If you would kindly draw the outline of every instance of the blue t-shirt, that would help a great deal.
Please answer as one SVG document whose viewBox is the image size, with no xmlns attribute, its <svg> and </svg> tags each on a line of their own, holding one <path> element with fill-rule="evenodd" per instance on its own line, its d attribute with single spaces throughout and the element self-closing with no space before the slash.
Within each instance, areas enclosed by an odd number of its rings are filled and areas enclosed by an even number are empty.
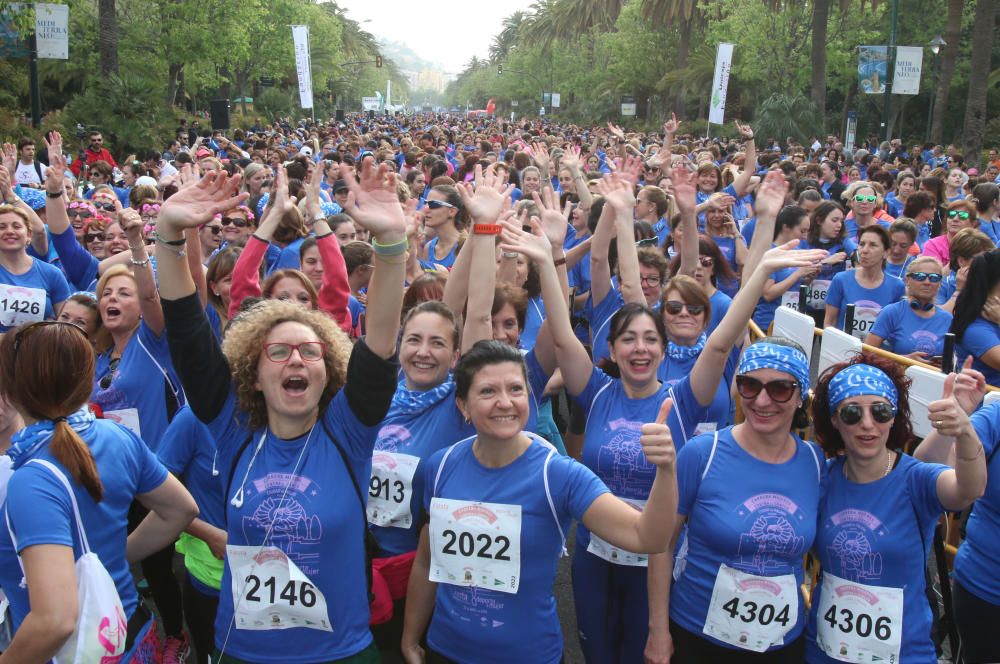
<svg viewBox="0 0 1000 664">
<path fill-rule="evenodd" d="M 126 429 L 106 420 L 98 420 L 80 436 L 94 457 L 103 488 L 103 500 L 97 503 L 50 452 L 47 443 L 30 457 L 48 460 L 61 469 L 73 486 L 88 542 L 114 581 L 126 615 L 131 617 L 140 600 L 125 556 L 128 525 L 128 511 L 136 495 L 156 490 L 167 478 L 167 471 L 142 441 Z M 15 471 L 8 484 L 5 507 L 21 551 L 30 546 L 51 544 L 73 546 L 74 560 L 82 555 L 70 499 L 63 484 L 46 468 L 36 463 L 26 463 Z M 28 589 L 19 587 L 22 577 L 7 527 L 0 527 L 0 583 L 9 598 L 15 632 L 30 610 Z"/>
<path fill-rule="evenodd" d="M 814 549 L 824 571 L 851 582 L 867 585 L 903 589 L 903 625 L 889 625 L 890 630 L 903 630 L 899 662 L 937 662 L 935 647 L 931 639 L 932 614 L 925 593 L 925 569 L 935 526 L 944 509 L 937 495 L 936 482 L 946 466 L 921 462 L 907 455 L 901 455 L 897 466 L 885 477 L 865 485 L 849 481 L 844 474 L 845 456 L 830 460 L 822 486 L 818 524 Z M 816 643 L 817 621 L 827 619 L 817 614 L 823 588 L 820 582 L 813 597 L 807 630 L 807 662 L 822 663 L 838 661 L 826 656 Z M 851 628 L 851 623 L 837 610 L 837 629 Z"/>
<path fill-rule="evenodd" d="M 436 258 L 436 248 L 439 238 L 435 237 L 428 242 L 426 246 L 426 253 L 428 257 L 426 260 L 422 259 L 419 262 L 422 268 L 427 271 L 439 270 L 439 265 L 450 270 L 453 266 L 457 256 L 458 243 L 455 243 L 445 257 L 440 259 Z"/>
<path fill-rule="evenodd" d="M 1000 438 L 1000 403 L 995 402 L 974 413 L 970 419 L 983 446 L 988 463 L 987 469 L 988 481 L 984 495 L 975 502 L 966 524 L 966 536 L 959 548 L 954 563 L 954 577 L 963 587 L 981 599 L 995 606 L 1000 604 L 1000 454 L 996 453 Z"/>
<path fill-rule="evenodd" d="M 739 274 L 739 267 L 736 260 L 736 238 L 708 236 L 716 244 L 723 256 L 729 264 L 734 274 Z M 723 278 L 717 278 L 717 288 L 725 293 L 732 298 L 734 297 L 739 288 L 739 279 L 728 280 Z"/>
<path fill-rule="evenodd" d="M 942 305 L 948 302 L 948 301 L 957 289 L 956 273 L 953 271 L 941 281 L 936 300 L 937 304 Z"/>
<path fill-rule="evenodd" d="M 968 354 L 974 357 L 972 368 L 983 373 L 988 383 L 993 386 L 1000 387 L 1000 372 L 981 361 L 980 357 L 994 347 L 1000 345 L 1000 326 L 983 318 L 978 318 L 966 328 L 961 340 L 956 346 L 956 366 L 961 366 Z"/>
<path fill-rule="evenodd" d="M 689 438 L 708 431 L 721 429 L 730 424 L 730 416 L 732 409 L 731 388 L 742 351 L 742 341 L 735 345 L 727 357 L 722 377 L 713 400 L 702 419 L 696 422 L 694 430 L 688 433 Z M 684 358 L 671 358 L 669 352 L 664 357 L 658 369 L 658 379 L 668 386 L 673 386 L 691 374 L 699 356 Z"/>
<path fill-rule="evenodd" d="M 897 279 L 904 280 L 907 268 L 913 261 L 917 257 L 912 255 L 908 255 L 902 264 L 893 264 L 887 260 L 883 272 L 887 275 Z"/>
<path fill-rule="evenodd" d="M 365 313 L 366 309 L 365 305 L 352 294 L 349 294 L 348 308 L 352 318 L 352 328 L 358 328 L 362 316 Z"/>
<path fill-rule="evenodd" d="M 803 556 L 812 546 L 816 531 L 820 484 L 825 469 L 820 448 L 793 435 L 797 448 L 790 460 L 780 464 L 767 463 L 750 455 L 733 438 L 731 427 L 714 434 L 706 434 L 691 440 L 679 450 L 677 465 L 679 497 L 678 513 L 687 518 L 685 542 L 675 557 L 674 576 L 670 599 L 670 618 L 683 628 L 723 647 L 732 647 L 702 633 L 720 564 L 724 564 L 741 572 L 765 577 L 794 574 L 797 588 L 803 581 Z M 804 629 L 805 609 L 801 594 L 797 593 L 799 605 L 797 623 L 785 634 L 785 644 L 794 641 Z"/>
<path fill-rule="evenodd" d="M 272 267 L 269 263 L 268 274 L 274 271 L 282 269 L 300 269 L 300 248 L 305 239 L 301 237 L 294 240 L 281 250 L 276 261 Z"/>
<path fill-rule="evenodd" d="M 848 218 L 845 218 L 844 223 L 847 237 L 857 243 L 859 229 L 855 217 L 852 216 Z M 891 224 L 887 221 L 875 219 L 875 222 L 887 230 L 889 230 Z"/>
<path fill-rule="evenodd" d="M 979 229 L 989 237 L 993 241 L 994 245 L 1000 245 L 1000 221 L 992 220 L 985 220 L 981 218 L 979 220 Z"/>
<path fill-rule="evenodd" d="M 923 352 L 932 357 L 943 355 L 944 335 L 948 333 L 953 315 L 936 306 L 932 318 L 922 318 L 911 307 L 909 301 L 903 300 L 884 307 L 877 317 L 871 333 L 883 338 L 883 346 L 900 355 L 905 355 L 915 352 Z"/>
<path fill-rule="evenodd" d="M 474 429 L 463 417 L 455 403 L 454 386 L 449 394 L 433 405 L 416 414 L 394 404 L 386 416 L 377 434 L 374 456 L 378 458 L 381 453 L 403 454 L 418 457 L 420 461 L 413 476 L 411 495 L 403 498 L 409 502 L 412 522 L 408 528 L 391 526 L 387 527 L 372 525 L 371 529 L 385 555 L 392 556 L 416 550 L 421 527 L 424 522 L 424 476 L 422 468 L 427 459 L 438 450 L 474 434 Z"/>
<path fill-rule="evenodd" d="M 286 554 L 325 599 L 332 632 L 302 627 L 268 631 L 229 629 L 234 618 L 233 582 L 230 558 L 226 558 L 215 625 L 216 647 L 221 648 L 228 634 L 227 652 L 238 658 L 253 661 L 311 662 L 342 659 L 358 653 L 371 643 L 365 568 L 364 527 L 352 478 L 334 443 L 329 440 L 319 421 L 308 434 L 286 441 L 269 431 L 249 430 L 245 417 L 237 409 L 235 395 L 231 392 L 218 416 L 207 425 L 218 446 L 218 467 L 222 478 L 234 477 L 224 504 L 229 546 L 276 547 Z M 321 417 L 351 462 L 351 471 L 361 484 L 370 477 L 372 454 L 377 428 L 362 425 L 349 406 L 346 394 L 339 390 Z M 243 500 L 237 508 L 231 499 L 242 490 Z M 248 437 L 250 442 L 243 454 L 235 458 Z M 257 454 L 253 455 L 264 433 L 266 437 Z M 263 540 L 270 528 L 271 537 Z"/>
<path fill-rule="evenodd" d="M 194 414 L 188 406 L 180 409 L 164 433 L 156 455 L 167 469 L 181 477 L 198 506 L 200 511 L 198 518 L 215 527 L 225 529 L 223 486 L 220 477 L 222 472 L 218 462 L 215 440 L 206 426 Z"/>
<path fill-rule="evenodd" d="M 774 318 L 776 312 L 782 301 L 784 294 L 775 297 L 773 301 L 768 301 L 763 296 L 759 299 L 753 314 L 753 321 L 766 333 Z M 770 278 L 777 284 L 783 281 L 789 277 L 798 269 L 790 266 L 789 268 L 783 268 L 771 274 Z M 797 295 L 801 280 L 798 280 L 785 292 Z"/>
<path fill-rule="evenodd" d="M 552 589 L 563 541 L 573 519 L 580 519 L 596 499 L 609 490 L 587 467 L 570 458 L 555 454 L 544 472 L 545 462 L 552 447 L 534 436 L 533 443 L 515 460 L 503 468 L 486 468 L 475 458 L 471 438 L 457 443 L 445 459 L 446 450 L 439 450 L 423 467 L 425 487 L 424 509 L 429 509 L 432 497 L 520 506 L 520 584 L 516 594 L 443 583 L 438 583 L 434 611 L 426 639 L 432 649 L 457 662 L 498 663 L 518 662 L 556 664 L 563 656 L 563 640 Z M 557 523 L 546 494 L 546 473 L 549 490 L 558 519 Z"/>
<path fill-rule="evenodd" d="M 143 320 L 128 342 L 118 365 L 113 373 L 111 383 L 106 388 L 101 386 L 102 379 L 109 373 L 112 348 L 97 357 L 91 401 L 102 408 L 105 416 L 133 428 L 137 417 L 139 429 L 136 433 L 143 439 L 153 452 L 157 451 L 160 440 L 167 427 L 167 390 L 176 395 L 176 406 L 181 406 L 184 402 L 179 380 L 174 373 L 165 334 L 156 337 Z M 164 386 L 165 380 L 161 368 L 168 373 L 170 385 Z"/>
<path fill-rule="evenodd" d="M 68 226 L 62 234 L 50 234 L 51 244 L 56 251 L 60 260 L 60 264 L 68 280 L 76 290 L 88 290 L 91 283 L 96 279 L 99 262 L 76 238 L 72 226 Z"/>
<path fill-rule="evenodd" d="M 714 294 L 710 297 L 711 313 L 711 319 L 705 333 L 709 335 L 716 329 L 724 317 L 733 299 L 721 291 L 717 289 Z"/>
<path fill-rule="evenodd" d="M 32 265 L 25 274 L 14 275 L 0 265 L 0 284 L 20 289 L 31 289 L 44 292 L 44 310 L 36 312 L 30 308 L 30 298 L 27 293 L 19 293 L 15 289 L 8 293 L 0 300 L 5 311 L 12 316 L 18 313 L 29 316 L 32 321 L 46 320 L 55 318 L 54 305 L 62 302 L 68 298 L 71 292 L 69 285 L 64 274 L 60 269 L 37 258 L 31 258 Z M 17 326 L 8 326 L 0 324 L 0 333 L 4 333 Z"/>
<path fill-rule="evenodd" d="M 537 337 L 542 325 L 546 318 L 544 302 L 541 295 L 528 300 L 525 321 L 525 325 L 520 335 L 520 345 L 522 349 L 530 350 L 534 347 Z"/>
<path fill-rule="evenodd" d="M 604 299 L 600 303 L 594 304 L 592 296 L 588 298 L 587 307 L 590 311 L 590 318 L 592 357 L 595 365 L 601 360 L 610 356 L 608 340 L 610 332 L 610 322 L 613 317 L 625 304 L 623 296 L 617 286 L 616 279 L 612 279 L 611 287 Z"/>
<path fill-rule="evenodd" d="M 903 297 L 905 293 L 905 286 L 900 280 L 884 275 L 881 285 L 873 289 L 864 288 L 858 284 L 855 271 L 846 271 L 834 276 L 827 294 L 826 304 L 838 308 L 837 328 L 843 329 L 846 315 L 846 305 L 850 303 L 855 305 L 854 329 L 853 334 L 862 338 L 871 330 L 878 314 L 883 308 Z"/>
</svg>

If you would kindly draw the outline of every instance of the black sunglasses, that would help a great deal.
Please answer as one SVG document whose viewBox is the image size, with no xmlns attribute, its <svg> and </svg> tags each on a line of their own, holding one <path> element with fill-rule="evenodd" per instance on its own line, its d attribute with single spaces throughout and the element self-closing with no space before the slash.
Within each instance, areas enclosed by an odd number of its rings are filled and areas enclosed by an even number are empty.
<svg viewBox="0 0 1000 664">
<path fill-rule="evenodd" d="M 762 390 L 766 391 L 771 400 L 777 403 L 786 403 L 794 396 L 795 390 L 800 386 L 796 380 L 781 379 L 775 380 L 765 383 L 757 379 L 743 375 L 737 375 L 736 379 L 737 391 L 743 399 L 755 399 Z"/>
<path fill-rule="evenodd" d="M 105 234 L 101 233 L 86 233 L 85 236 L 85 241 L 89 243 L 96 241 L 104 241 L 106 238 Z"/>
<path fill-rule="evenodd" d="M 222 227 L 229 225 L 234 226 L 238 228 L 245 228 L 249 223 L 245 220 L 240 218 L 235 218 L 225 217 L 221 219 Z"/>
<path fill-rule="evenodd" d="M 105 210 L 106 211 L 114 211 L 115 207 L 114 203 L 108 202 L 94 202 L 93 204 L 96 208 Z"/>
<path fill-rule="evenodd" d="M 212 235 L 218 235 L 222 232 L 222 227 L 220 226 L 208 226 L 204 227 L 206 228 L 210 231 Z"/>
<path fill-rule="evenodd" d="M 672 315 L 676 315 L 680 314 L 682 310 L 686 308 L 689 314 L 695 316 L 704 312 L 706 306 L 699 304 L 690 304 L 679 301 L 667 301 L 664 305 L 665 310 Z"/>
<path fill-rule="evenodd" d="M 878 423 L 882 424 L 887 423 L 894 419 L 895 413 L 891 404 L 884 402 L 878 402 L 867 407 L 870 411 L 872 418 Z M 848 404 L 838 410 L 838 415 L 842 422 L 847 425 L 854 425 L 860 422 L 863 416 L 863 412 L 865 407 L 857 404 Z"/>
<path fill-rule="evenodd" d="M 67 209 L 67 216 L 71 217 L 75 216 L 81 219 L 87 219 L 92 217 L 93 213 L 88 210 L 72 209 Z"/>
<path fill-rule="evenodd" d="M 105 390 L 109 388 L 113 380 L 114 375 L 120 363 L 121 357 L 112 359 L 109 363 L 107 373 L 100 379 L 99 384 L 100 388 Z"/>
</svg>

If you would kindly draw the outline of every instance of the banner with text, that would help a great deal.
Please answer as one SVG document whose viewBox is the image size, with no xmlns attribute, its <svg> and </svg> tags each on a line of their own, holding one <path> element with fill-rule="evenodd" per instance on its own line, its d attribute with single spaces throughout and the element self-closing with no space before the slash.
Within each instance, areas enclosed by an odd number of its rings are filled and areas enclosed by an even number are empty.
<svg viewBox="0 0 1000 664">
<path fill-rule="evenodd" d="M 896 51 L 895 74 L 893 80 L 892 94 L 901 94 L 914 95 L 919 94 L 923 52 L 923 47 L 897 46 Z"/>
<path fill-rule="evenodd" d="M 302 25 L 293 25 L 292 29 L 300 98 L 300 106 L 304 109 L 313 109 L 313 95 L 311 73 L 311 61 L 310 56 L 308 26 Z"/>
<path fill-rule="evenodd" d="M 36 14 L 35 23 L 37 53 L 39 58 L 68 60 L 68 17 L 69 7 L 66 5 L 35 3 Z"/>
<path fill-rule="evenodd" d="M 719 43 L 717 51 L 717 56 L 713 81 L 709 115 L 709 123 L 723 124 L 727 93 L 728 82 L 731 70 L 734 44 L 730 43 Z"/>
</svg>

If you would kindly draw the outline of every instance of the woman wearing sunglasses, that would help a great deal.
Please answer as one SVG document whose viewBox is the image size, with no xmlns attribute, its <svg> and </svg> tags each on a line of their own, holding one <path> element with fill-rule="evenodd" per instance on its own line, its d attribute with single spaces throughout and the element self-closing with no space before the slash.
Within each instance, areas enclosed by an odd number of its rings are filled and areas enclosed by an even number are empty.
<svg viewBox="0 0 1000 664">
<path fill-rule="evenodd" d="M 809 282 L 819 274 L 821 265 L 792 269 L 786 269 L 771 275 L 767 281 L 762 296 L 755 309 L 753 319 L 760 329 L 766 332 L 772 323 L 776 311 L 779 306 L 790 307 L 797 311 L 799 307 L 799 285 L 804 282 Z M 809 216 L 805 210 L 798 206 L 787 206 L 781 209 L 776 222 L 774 241 L 776 245 L 784 245 L 795 240 L 800 247 L 807 238 L 810 226 Z"/>
<path fill-rule="evenodd" d="M 867 336 L 882 308 L 900 299 L 905 293 L 904 284 L 899 280 L 884 273 L 885 258 L 890 246 L 889 234 L 882 226 L 877 224 L 861 229 L 858 239 L 857 260 L 857 269 L 839 273 L 832 280 L 826 300 L 824 327 L 833 326 L 843 329 L 845 324 L 846 304 L 855 304 L 853 330 L 844 330 L 862 340 Z"/>
<path fill-rule="evenodd" d="M 468 214 L 465 210 L 457 189 L 450 185 L 440 185 L 431 188 L 423 208 L 423 220 L 429 234 L 433 232 L 434 236 L 424 247 L 420 263 L 423 269 L 430 271 L 443 268 L 448 269 L 453 267 L 457 253 L 463 240 L 463 232 L 468 224 Z"/>
<path fill-rule="evenodd" d="M 806 661 L 815 664 L 838 661 L 937 662 L 932 633 L 932 613 L 926 597 L 925 573 L 934 529 L 944 511 L 962 511 L 982 495 L 986 486 L 986 465 L 983 447 L 955 391 L 956 374 L 947 377 L 943 397 L 929 405 L 930 418 L 937 434 L 955 440 L 955 468 L 919 461 L 902 452 L 913 441 L 908 394 L 909 383 L 901 366 L 871 353 L 863 353 L 846 363 L 835 364 L 820 377 L 811 407 L 817 440 L 830 457 L 821 489 L 814 550 L 823 573 L 813 596 L 808 620 Z"/>
<path fill-rule="evenodd" d="M 215 628 L 216 662 L 263 662 L 287 659 L 291 643 L 298 658 L 308 661 L 378 662 L 369 627 L 363 488 L 368 484 L 375 436 L 396 388 L 397 366 L 392 362 L 399 325 L 406 246 L 405 220 L 395 195 L 395 175 L 365 159 L 360 182 L 348 179 L 358 205 L 351 214 L 374 233 L 375 263 L 367 315 L 369 334 L 354 346 L 327 316 L 286 303 L 268 302 L 250 308 L 228 332 L 221 351 L 213 338 L 186 261 L 180 254 L 184 229 L 208 222 L 214 214 L 237 206 L 246 196 L 236 194 L 239 181 L 214 173 L 171 197 L 161 209 L 157 250 L 160 255 L 158 274 L 172 348 L 195 415 L 208 426 L 219 447 L 218 467 L 226 501 L 227 551 Z"/>
<path fill-rule="evenodd" d="M 70 224 L 73 229 L 75 238 L 82 243 L 83 241 L 84 230 L 89 220 L 96 215 L 96 210 L 91 202 L 82 199 L 78 200 L 72 200 L 67 207 L 67 214 Z M 50 233 L 52 232 L 50 226 Z"/>
<path fill-rule="evenodd" d="M 923 362 L 938 362 L 943 351 L 944 337 L 951 327 L 952 315 L 936 304 L 937 296 L 943 277 L 941 264 L 934 258 L 927 256 L 919 256 L 910 263 L 905 274 L 906 299 L 886 305 L 879 313 L 871 330 L 863 342 L 876 347 L 884 347 L 899 355 L 904 355 Z"/>
<path fill-rule="evenodd" d="M 846 217 L 844 221 L 847 237 L 857 242 L 861 230 L 874 225 L 880 225 L 886 228 L 895 220 L 880 209 L 880 198 L 878 192 L 873 184 L 867 181 L 859 181 L 849 186 L 842 196 L 851 211 Z"/>
<path fill-rule="evenodd" d="M 708 297 L 711 318 L 705 331 L 708 335 L 717 327 L 728 310 L 733 299 L 715 287 L 719 278 L 733 278 L 734 276 L 729 265 L 714 242 L 705 236 L 699 236 L 698 241 L 699 259 L 692 276 Z M 681 261 L 679 256 L 675 256 L 670 265 L 671 280 L 679 273 Z"/>
<path fill-rule="evenodd" d="M 976 205 L 973 201 L 961 199 L 948 203 L 945 215 L 945 233 L 929 240 L 923 247 L 922 253 L 935 258 L 947 265 L 950 259 L 949 246 L 956 233 L 965 228 L 978 228 L 978 217 Z"/>
<path fill-rule="evenodd" d="M 987 305 L 996 305 L 1000 289 L 1000 250 L 992 250 L 972 260 L 964 286 L 959 293 L 955 304 L 951 331 L 956 337 L 956 356 L 960 363 L 970 355 L 973 359 L 972 368 L 982 373 L 990 385 L 1000 388 L 1000 326 L 986 312 Z"/>
<path fill-rule="evenodd" d="M 797 663 L 803 660 L 804 605 L 798 590 L 803 578 L 803 556 L 812 545 L 823 464 L 820 449 L 800 439 L 793 429 L 807 424 L 809 366 L 805 353 L 795 343 L 771 336 L 749 346 L 740 360 L 735 381 L 745 420 L 740 424 L 689 440 L 678 456 L 679 516 L 667 559 L 667 579 L 671 578 L 669 604 L 664 597 L 663 606 L 669 612 L 674 661 L 701 664 L 721 662 Z M 759 292 L 765 280 L 783 261 L 768 262 L 767 256 L 784 254 L 799 255 L 807 252 L 772 249 L 733 302 L 732 313 L 749 285 Z M 686 537 L 674 558 L 675 544 L 686 524 Z"/>
</svg>

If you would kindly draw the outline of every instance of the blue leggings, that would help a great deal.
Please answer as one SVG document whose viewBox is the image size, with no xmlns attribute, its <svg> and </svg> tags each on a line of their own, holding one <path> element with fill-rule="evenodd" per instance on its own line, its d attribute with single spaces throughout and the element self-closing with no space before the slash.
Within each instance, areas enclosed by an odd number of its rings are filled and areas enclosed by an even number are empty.
<svg viewBox="0 0 1000 664">
<path fill-rule="evenodd" d="M 572 581 L 581 649 L 588 664 L 631 664 L 644 661 L 644 652 L 648 635 L 647 568 L 612 564 L 586 551 L 578 539 L 572 562 Z"/>
</svg>

